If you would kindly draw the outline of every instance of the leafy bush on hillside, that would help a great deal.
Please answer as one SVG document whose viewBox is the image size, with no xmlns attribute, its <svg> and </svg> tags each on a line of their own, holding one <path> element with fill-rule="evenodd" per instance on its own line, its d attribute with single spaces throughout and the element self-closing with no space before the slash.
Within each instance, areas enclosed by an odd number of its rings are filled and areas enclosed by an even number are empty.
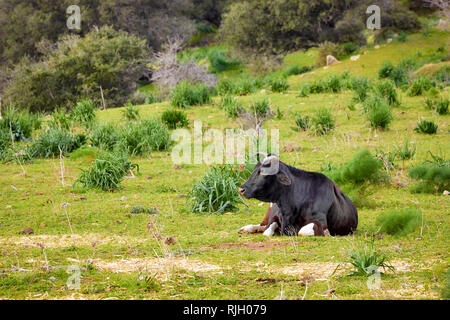
<svg viewBox="0 0 450 320">
<path fill-rule="evenodd" d="M 420 225 L 422 220 L 422 213 L 420 209 L 416 209 L 408 208 L 409 209 L 397 210 L 391 210 L 390 212 L 379 215 L 376 219 L 375 225 L 379 227 L 379 232 L 384 232 L 391 235 L 402 236 L 406 235 L 412 232 L 417 229 Z"/>
<path fill-rule="evenodd" d="M 391 80 L 381 80 L 383 81 L 379 81 L 374 84 L 374 93 L 385 98 L 390 106 L 398 106 L 400 103 L 398 99 L 397 93 L 395 89 L 394 84 Z"/>
<path fill-rule="evenodd" d="M 425 77 L 421 76 L 417 77 L 410 86 L 408 91 L 408 95 L 411 96 L 418 96 L 423 94 L 430 89 L 436 85 L 429 79 Z"/>
<path fill-rule="evenodd" d="M 69 131 L 71 127 L 72 123 L 72 119 L 69 114 L 65 112 L 67 111 L 63 108 L 55 108 L 53 112 L 52 112 L 49 120 L 48 125 L 51 128 L 60 128 Z"/>
<path fill-rule="evenodd" d="M 371 82 L 367 77 L 361 76 L 362 77 L 358 77 L 352 78 L 351 83 L 351 88 L 354 92 L 355 94 L 353 98 L 354 101 L 359 102 L 364 102 L 368 95 L 369 90 L 371 86 Z"/>
<path fill-rule="evenodd" d="M 290 66 L 284 70 L 284 75 L 287 76 L 297 75 L 305 73 L 313 69 L 313 67 L 309 66 L 304 66 L 300 67 L 300 66 L 296 64 L 291 66 Z"/>
<path fill-rule="evenodd" d="M 160 151 L 167 150 L 170 145 L 170 135 L 168 130 L 159 120 L 142 120 L 123 127 L 120 133 L 120 142 L 127 150 L 129 155 L 142 155 L 156 151 Z"/>
<path fill-rule="evenodd" d="M 187 114 L 182 111 L 178 110 L 169 110 L 171 109 L 164 111 L 162 115 L 161 116 L 161 121 L 170 129 L 175 129 L 179 127 L 186 127 L 189 123 L 189 122 L 186 115 Z"/>
<path fill-rule="evenodd" d="M 41 134 L 38 139 L 34 141 L 32 145 L 29 148 L 29 152 L 32 156 L 36 158 L 40 158 L 59 157 L 61 153 L 65 155 L 82 146 L 86 142 L 86 138 L 83 134 L 73 135 L 61 128 L 51 128 Z"/>
<path fill-rule="evenodd" d="M 120 182 L 121 182 L 129 171 L 137 167 L 137 165 L 133 164 L 129 161 L 126 152 L 116 151 L 114 152 L 102 151 L 94 161 L 92 167 L 87 170 L 83 170 L 76 181 L 74 185 L 81 184 L 84 188 L 91 189 L 100 189 L 104 191 L 110 191 L 119 189 Z"/>
<path fill-rule="evenodd" d="M 171 102 L 172 106 L 176 107 L 185 108 L 196 105 L 203 105 L 211 102 L 211 93 L 206 85 L 200 84 L 194 85 L 184 81 L 182 81 L 175 87 L 172 93 Z"/>
<path fill-rule="evenodd" d="M 113 150 L 119 141 L 119 132 L 113 125 L 107 124 L 105 125 L 100 125 L 93 129 L 92 134 L 90 138 L 91 145 L 105 150 Z"/>
<path fill-rule="evenodd" d="M 91 100 L 86 99 L 78 102 L 77 103 L 75 107 L 71 110 L 70 115 L 73 121 L 77 122 L 86 127 L 87 127 L 91 126 L 94 122 L 96 118 L 96 110 L 97 108 Z"/>
<path fill-rule="evenodd" d="M 319 66 L 325 66 L 327 61 L 326 58 L 329 55 L 335 56 L 334 57 L 339 60 L 345 53 L 345 52 L 342 46 L 329 41 L 324 41 L 326 42 L 321 43 L 319 47 L 317 61 L 317 65 Z"/>
<path fill-rule="evenodd" d="M 267 117 L 271 115 L 271 111 L 270 109 L 269 102 L 267 99 L 264 99 L 257 101 L 252 104 L 249 111 L 251 114 L 255 114 L 257 118 L 263 118 Z"/>
<path fill-rule="evenodd" d="M 441 115 L 445 115 L 448 114 L 449 108 L 449 103 L 450 103 L 449 99 L 445 98 L 434 99 L 430 97 L 426 98 L 425 102 L 428 108 L 433 110 L 437 112 L 437 113 Z"/>
<path fill-rule="evenodd" d="M 412 189 L 413 192 L 422 193 L 431 193 L 440 192 L 450 189 L 450 160 L 445 160 L 432 154 L 431 155 L 433 160 L 424 163 L 409 170 L 408 176 L 420 182 Z"/>
<path fill-rule="evenodd" d="M 289 89 L 289 85 L 286 80 L 287 79 L 281 78 L 277 79 L 272 79 L 270 82 L 270 84 L 272 92 L 285 92 Z"/>
</svg>

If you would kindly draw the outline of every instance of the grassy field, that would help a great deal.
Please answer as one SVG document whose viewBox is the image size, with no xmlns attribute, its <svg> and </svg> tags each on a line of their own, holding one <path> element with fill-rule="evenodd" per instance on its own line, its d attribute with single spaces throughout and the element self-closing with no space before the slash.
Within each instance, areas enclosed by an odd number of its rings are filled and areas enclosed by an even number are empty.
<svg viewBox="0 0 450 320">
<path fill-rule="evenodd" d="M 81 170 L 88 168 L 95 157 L 96 149 L 88 147 L 80 149 L 63 159 L 34 160 L 32 164 L 22 165 L 14 163 L 0 164 L 0 298 L 19 299 L 272 299 L 282 294 L 290 299 L 436 299 L 441 297 L 441 291 L 448 285 L 450 208 L 449 196 L 410 193 L 414 182 L 407 177 L 407 170 L 429 158 L 429 151 L 446 159 L 450 158 L 449 115 L 437 115 L 425 107 L 423 96 L 410 97 L 398 89 L 401 105 L 393 109 L 393 121 L 388 131 L 371 130 L 360 108 L 349 110 L 353 94 L 350 90 L 335 94 L 312 94 L 304 98 L 297 97 L 297 88 L 304 82 L 347 70 L 353 75 L 364 75 L 374 78 L 383 61 L 390 60 L 394 63 L 405 57 L 416 55 L 428 55 L 439 47 L 448 44 L 448 34 L 434 31 L 430 36 L 412 35 L 403 43 L 382 44 L 379 49 L 371 48 L 356 61 L 344 60 L 340 64 L 289 78 L 290 90 L 285 93 L 272 93 L 268 90 L 239 98 L 244 107 L 264 97 L 268 99 L 273 110 L 279 109 L 284 115 L 281 119 L 272 118 L 264 123 L 264 129 L 278 128 L 280 132 L 280 150 L 288 146 L 280 155 L 282 162 L 307 170 L 318 171 L 328 163 L 338 165 L 350 160 L 359 149 L 391 151 L 406 140 L 411 141 L 418 149 L 413 160 L 397 161 L 397 168 L 389 172 L 392 179 L 389 184 L 371 187 L 365 192 L 375 204 L 372 208 L 359 208 L 359 228 L 354 235 L 343 237 L 277 237 L 267 238 L 262 235 L 239 235 L 236 230 L 247 224 L 258 224 L 262 219 L 268 205 L 250 199 L 238 212 L 212 215 L 190 213 L 186 207 L 186 196 L 192 186 L 209 168 L 205 165 L 184 165 L 180 168 L 173 165 L 169 152 L 153 153 L 147 157 L 136 157 L 131 160 L 140 165 L 140 174 L 123 181 L 121 190 L 115 192 L 79 191 L 71 187 Z M 381 288 L 370 290 L 367 277 L 347 275 L 352 266 L 347 263 L 349 252 L 365 245 L 376 231 L 375 218 L 387 209 L 420 208 L 424 216 L 420 229 L 404 237 L 385 235 L 376 238 L 374 246 L 387 252 L 396 271 L 381 274 Z M 329 135 L 317 136 L 307 132 L 293 130 L 295 112 L 312 116 L 317 109 L 324 106 L 331 108 L 336 119 L 336 129 Z M 198 106 L 186 110 L 189 120 L 202 120 L 204 125 L 219 129 L 240 127 L 237 122 L 227 118 L 216 97 L 212 105 Z M 142 118 L 154 118 L 170 107 L 168 102 L 137 106 Z M 438 123 L 438 132 L 434 136 L 417 133 L 413 130 L 420 116 Z M 285 58 L 285 65 L 310 65 L 316 53 L 311 51 L 292 54 Z M 122 108 L 98 111 L 99 122 L 118 123 L 122 121 Z M 131 208 L 138 206 L 157 207 L 159 214 L 131 213 Z M 76 273 L 77 267 L 81 276 L 79 287 L 70 289 L 66 284 Z M 33 235 L 18 234 L 23 228 L 33 228 Z M 442 96 L 450 98 L 449 90 L 443 90 Z M 166 243 L 166 237 L 173 237 L 175 243 Z"/>
</svg>

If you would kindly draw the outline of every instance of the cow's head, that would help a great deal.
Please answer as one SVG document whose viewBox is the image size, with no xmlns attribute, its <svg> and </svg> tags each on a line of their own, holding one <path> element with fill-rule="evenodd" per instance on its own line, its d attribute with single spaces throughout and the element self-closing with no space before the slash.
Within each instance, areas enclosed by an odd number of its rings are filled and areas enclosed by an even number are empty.
<svg viewBox="0 0 450 320">
<path fill-rule="evenodd" d="M 240 194 L 247 198 L 255 198 L 261 201 L 270 202 L 276 202 L 281 193 L 285 192 L 285 188 L 291 186 L 291 180 L 290 173 L 287 166 L 283 163 L 279 161 L 278 157 L 274 154 L 264 155 L 265 156 L 263 160 L 259 161 L 256 165 L 250 177 L 239 189 Z"/>
</svg>

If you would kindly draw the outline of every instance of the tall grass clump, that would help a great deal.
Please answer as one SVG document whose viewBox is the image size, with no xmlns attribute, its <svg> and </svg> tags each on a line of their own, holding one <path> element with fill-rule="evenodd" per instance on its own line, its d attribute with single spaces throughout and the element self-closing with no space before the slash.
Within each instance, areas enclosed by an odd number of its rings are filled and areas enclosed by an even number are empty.
<svg viewBox="0 0 450 320">
<path fill-rule="evenodd" d="M 82 125 L 86 127 L 90 127 L 95 121 L 96 117 L 96 111 L 97 107 L 95 105 L 91 100 L 86 99 L 78 102 L 77 103 L 75 107 L 71 110 L 70 115 L 70 116 L 74 122 L 77 122 Z"/>
<path fill-rule="evenodd" d="M 378 71 L 378 77 L 381 79 L 391 78 L 393 72 L 395 68 L 391 61 L 384 61 Z"/>
<path fill-rule="evenodd" d="M 438 125 L 434 122 L 430 120 L 420 120 L 419 123 L 418 121 L 414 130 L 419 133 L 430 134 L 436 134 L 438 127 Z"/>
<path fill-rule="evenodd" d="M 110 191 L 119 189 L 120 182 L 121 182 L 129 171 L 137 167 L 137 165 L 133 164 L 129 161 L 126 153 L 121 151 L 116 150 L 115 152 L 102 151 L 94 161 L 92 167 L 86 170 L 82 171 L 74 185 L 80 184 L 87 189 L 99 189 L 105 191 Z"/>
<path fill-rule="evenodd" d="M 162 99 L 157 96 L 153 93 L 148 93 L 145 95 L 145 99 L 144 103 L 146 104 L 150 104 L 157 103 L 162 101 Z"/>
<path fill-rule="evenodd" d="M 401 146 L 397 147 L 395 151 L 395 155 L 399 157 L 400 160 L 408 160 L 414 158 L 414 157 L 416 153 L 416 146 L 410 144 L 410 143 L 407 139 Z"/>
<path fill-rule="evenodd" d="M 161 121 L 170 129 L 175 129 L 181 127 L 187 127 L 189 123 L 189 120 L 188 120 L 185 112 L 178 110 L 169 110 L 171 109 L 164 111 L 162 115 L 161 116 Z"/>
<path fill-rule="evenodd" d="M 409 177 L 418 181 L 418 184 L 411 189 L 415 193 L 431 193 L 440 192 L 450 189 L 450 160 L 445 160 L 436 156 L 432 155 L 434 161 L 428 161 L 424 163 L 409 170 L 408 175 Z"/>
<path fill-rule="evenodd" d="M 211 93 L 206 85 L 202 84 L 193 84 L 183 81 L 178 84 L 174 89 L 172 93 L 171 102 L 172 106 L 182 108 L 186 108 L 190 106 L 197 105 L 203 105 L 211 102 Z"/>
<path fill-rule="evenodd" d="M 311 120 L 309 116 L 305 115 L 306 116 L 297 115 L 297 117 L 295 121 L 296 127 L 294 127 L 296 131 L 301 130 L 305 131 L 309 129 L 311 125 Z"/>
<path fill-rule="evenodd" d="M 408 90 L 408 95 L 411 96 L 418 96 L 423 94 L 427 91 L 434 87 L 435 85 L 432 80 L 422 76 L 417 77 L 410 86 Z"/>
<path fill-rule="evenodd" d="M 170 145 L 170 135 L 167 127 L 157 120 L 150 119 L 148 120 L 142 120 L 125 126 L 120 133 L 120 143 L 124 145 L 130 155 L 141 155 L 150 153 L 154 151 L 160 151 L 167 150 Z"/>
<path fill-rule="evenodd" d="M 334 129 L 335 127 L 335 119 L 332 114 L 330 110 L 330 109 L 323 107 L 318 109 L 316 113 L 312 119 L 312 122 L 314 129 L 315 134 L 319 135 L 323 135 L 328 133 Z"/>
<path fill-rule="evenodd" d="M 236 86 L 233 80 L 225 78 L 224 78 L 220 80 L 219 81 L 216 86 L 216 90 L 219 95 L 222 96 L 229 94 L 234 94 L 236 90 Z"/>
<path fill-rule="evenodd" d="M 253 103 L 250 107 L 250 113 L 254 114 L 259 118 L 263 118 L 267 117 L 271 115 L 271 111 L 270 109 L 269 102 L 267 99 L 263 99 Z"/>
<path fill-rule="evenodd" d="M 449 108 L 449 99 L 445 98 L 434 99 L 429 97 L 427 97 L 425 101 L 426 107 L 432 110 L 433 110 L 440 115 L 444 115 L 448 114 Z"/>
<path fill-rule="evenodd" d="M 233 171 L 227 166 L 217 166 L 211 168 L 199 181 L 195 183 L 190 192 L 188 198 L 188 205 L 192 213 L 223 213 L 229 211 L 236 211 L 238 203 L 244 203 L 243 199 L 238 192 L 238 187 L 242 181 L 239 171 Z"/>
<path fill-rule="evenodd" d="M 362 77 L 357 77 L 352 79 L 351 82 L 351 89 L 353 90 L 355 94 L 353 98 L 354 101 L 359 102 L 364 102 L 367 97 L 371 83 L 369 79 L 367 77 L 361 76 Z"/>
<path fill-rule="evenodd" d="M 391 122 L 393 118 L 391 109 L 388 104 L 383 103 L 382 104 L 378 104 L 373 107 L 369 109 L 367 116 L 368 121 L 370 122 L 370 126 L 373 128 L 378 128 L 384 130 L 388 129 Z"/>
<path fill-rule="evenodd" d="M 82 146 L 86 142 L 86 138 L 83 134 L 73 135 L 61 128 L 50 128 L 40 135 L 38 139 L 33 142 L 29 149 L 30 154 L 34 157 L 41 158 L 48 158 L 54 156 L 58 157 L 61 153 L 65 155 Z"/>
<path fill-rule="evenodd" d="M 299 65 L 292 65 L 285 69 L 283 73 L 285 76 L 289 76 L 302 74 L 312 70 L 312 67 L 308 66 L 304 66 L 300 67 Z"/>
<path fill-rule="evenodd" d="M 19 111 L 12 107 L 8 107 L 2 115 L 2 117 L 0 120 L 0 130 L 9 132 L 11 140 L 18 141 L 25 141 L 30 140 L 34 128 L 36 129 L 40 127 L 40 122 L 42 121 L 38 116 L 34 116 L 26 111 Z"/>
<path fill-rule="evenodd" d="M 66 113 L 66 111 L 62 108 L 56 108 L 52 113 L 48 122 L 48 126 L 51 128 L 60 128 L 64 130 L 69 131 L 71 127 L 72 123 L 72 119 L 70 115 Z"/>
<path fill-rule="evenodd" d="M 395 89 L 394 84 L 391 80 L 381 80 L 383 81 L 376 82 L 374 85 L 374 90 L 375 94 L 379 95 L 385 98 L 390 106 L 397 106 L 400 104 L 398 98 L 397 93 Z"/>
<path fill-rule="evenodd" d="M 92 134 L 90 138 L 91 145 L 105 150 L 113 150 L 119 141 L 119 132 L 113 125 L 107 124 L 105 125 L 100 125 L 93 129 Z"/>
<path fill-rule="evenodd" d="M 270 80 L 271 91 L 274 92 L 282 93 L 287 91 L 289 89 L 289 85 L 286 80 L 287 79 L 281 78 L 278 78 Z"/>
<path fill-rule="evenodd" d="M 389 212 L 379 215 L 376 219 L 375 225 L 378 227 L 380 232 L 384 232 L 390 235 L 403 236 L 408 234 L 414 231 L 421 225 L 422 221 L 422 213 L 420 209 L 407 208 L 402 210 L 393 210 Z"/>
<path fill-rule="evenodd" d="M 122 115 L 125 120 L 130 122 L 139 120 L 140 116 L 139 109 L 138 109 L 133 105 L 130 103 L 129 103 L 122 112 Z"/>
<path fill-rule="evenodd" d="M 222 97 L 220 105 L 224 110 L 229 118 L 233 118 L 233 119 L 237 118 L 240 114 L 244 112 L 244 109 L 234 96 L 228 94 Z"/>
</svg>

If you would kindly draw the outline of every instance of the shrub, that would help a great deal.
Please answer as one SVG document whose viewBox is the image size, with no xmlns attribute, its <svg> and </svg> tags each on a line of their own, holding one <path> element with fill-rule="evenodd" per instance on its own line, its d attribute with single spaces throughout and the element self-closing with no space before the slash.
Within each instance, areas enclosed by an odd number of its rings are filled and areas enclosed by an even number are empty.
<svg viewBox="0 0 450 320">
<path fill-rule="evenodd" d="M 2 160 L 4 155 L 4 154 L 9 147 L 11 143 L 11 138 L 10 131 L 9 133 L 6 129 L 0 128 L 0 160 Z"/>
<path fill-rule="evenodd" d="M 430 134 L 434 134 L 437 132 L 438 126 L 435 122 L 428 120 L 421 120 L 416 124 L 415 131 L 419 133 Z"/>
<path fill-rule="evenodd" d="M 300 67 L 300 66 L 296 64 L 297 65 L 293 65 L 286 68 L 283 74 L 286 76 L 289 76 L 302 74 L 312 70 L 312 67 L 308 66 L 304 66 Z"/>
<path fill-rule="evenodd" d="M 304 116 L 298 115 L 295 122 L 297 126 L 297 130 L 300 129 L 305 131 L 309 129 L 311 125 L 311 120 L 309 116 Z"/>
<path fill-rule="evenodd" d="M 335 119 L 332 115 L 331 111 L 324 107 L 318 110 L 315 115 L 312 119 L 312 123 L 314 127 L 314 131 L 317 135 L 321 135 L 326 134 L 333 130 L 335 126 L 334 123 L 335 123 Z"/>
<path fill-rule="evenodd" d="M 442 99 L 437 100 L 435 104 L 435 110 L 438 114 L 443 115 L 444 115 L 448 114 L 449 106 L 449 99 L 445 98 L 440 98 Z"/>
<path fill-rule="evenodd" d="M 342 44 L 342 47 L 346 55 L 347 54 L 351 54 L 357 51 L 358 50 L 358 46 L 351 42 L 347 42 Z"/>
<path fill-rule="evenodd" d="M 131 104 L 132 103 L 128 104 L 122 112 L 123 117 L 128 121 L 136 121 L 140 118 L 139 109 L 138 109 L 133 105 Z"/>
<path fill-rule="evenodd" d="M 390 106 L 397 106 L 401 103 L 399 103 L 397 93 L 395 89 L 394 84 L 392 81 L 388 80 L 381 80 L 383 81 L 376 82 L 374 86 L 374 92 L 379 95 L 385 98 Z"/>
<path fill-rule="evenodd" d="M 421 76 L 419 76 L 419 77 L 415 79 L 409 88 L 408 93 L 409 96 L 418 96 L 423 94 L 434 86 L 433 82 L 429 79 L 425 77 Z"/>
<path fill-rule="evenodd" d="M 398 35 L 397 40 L 400 42 L 405 42 L 407 39 L 407 33 L 403 32 L 400 32 Z"/>
<path fill-rule="evenodd" d="M 236 90 L 234 82 L 230 79 L 224 78 L 220 80 L 219 81 L 216 86 L 217 93 L 222 96 L 235 93 Z"/>
<path fill-rule="evenodd" d="M 336 183 L 350 183 L 354 185 L 359 185 L 368 182 L 377 183 L 383 181 L 386 177 L 381 171 L 382 163 L 367 150 L 362 150 L 357 152 L 353 158 L 341 167 L 331 172 L 330 175 Z"/>
<path fill-rule="evenodd" d="M 270 106 L 269 108 L 269 103 L 267 99 L 262 99 L 264 100 L 257 101 L 253 103 L 250 107 L 250 112 L 256 114 L 257 117 L 262 118 L 268 117 L 271 113 Z"/>
<path fill-rule="evenodd" d="M 359 246 L 359 248 L 349 253 L 350 260 L 346 261 L 351 264 L 355 269 L 349 272 L 349 275 L 370 276 L 377 272 L 381 267 L 384 271 L 389 270 L 394 271 L 394 267 L 389 264 L 389 256 L 385 253 L 380 250 L 375 249 L 373 239 L 369 245 Z"/>
<path fill-rule="evenodd" d="M 230 95 L 227 95 L 223 97 L 221 101 L 221 105 L 224 109 L 228 117 L 233 118 L 234 118 L 238 117 L 240 113 L 244 112 L 244 108 L 242 106 L 237 100 L 236 98 Z"/>
<path fill-rule="evenodd" d="M 149 93 L 145 95 L 145 99 L 144 103 L 147 104 L 151 104 L 161 102 L 162 100 L 153 93 Z"/>
<path fill-rule="evenodd" d="M 120 142 L 127 150 L 130 155 L 141 155 L 153 152 L 154 151 L 160 151 L 167 150 L 170 145 L 170 135 L 168 130 L 159 120 L 142 120 L 135 123 L 125 126 L 120 133 Z"/>
<path fill-rule="evenodd" d="M 100 189 L 104 191 L 109 191 L 119 189 L 119 185 L 129 171 L 137 167 L 137 165 L 132 164 L 128 159 L 126 153 L 117 151 L 112 153 L 103 150 L 94 161 L 93 166 L 87 170 L 82 171 L 75 183 L 75 185 L 79 183 L 85 188 L 90 189 Z"/>
<path fill-rule="evenodd" d="M 425 163 L 421 165 L 417 166 L 408 171 L 408 176 L 414 179 L 419 181 L 419 184 L 415 186 L 412 190 L 413 192 L 424 193 L 428 193 L 441 192 L 445 190 L 449 190 L 450 186 L 450 162 L 447 161 L 443 163 Z"/>
<path fill-rule="evenodd" d="M 63 108 L 56 108 L 52 113 L 49 122 L 49 127 L 54 128 L 59 128 L 69 131 L 72 124 L 72 120 L 69 114 L 67 114 Z"/>
<path fill-rule="evenodd" d="M 379 227 L 380 232 L 384 232 L 390 235 L 403 236 L 408 234 L 414 231 L 421 224 L 422 218 L 422 213 L 420 209 L 415 209 L 410 208 L 397 211 L 392 211 L 379 215 L 376 219 L 375 225 Z"/>
<path fill-rule="evenodd" d="M 107 125 L 102 125 L 95 128 L 94 129 L 90 138 L 90 141 L 92 145 L 100 148 L 106 150 L 113 150 L 119 141 L 119 133 L 115 127 L 109 124 L 105 124 Z"/>
<path fill-rule="evenodd" d="M 286 80 L 287 79 L 281 78 L 279 79 L 274 79 L 270 81 L 271 88 L 272 92 L 285 92 L 289 89 L 289 85 Z"/>
<path fill-rule="evenodd" d="M 73 136 L 65 130 L 61 128 L 50 128 L 39 136 L 39 138 L 31 145 L 29 150 L 30 154 L 34 157 L 41 158 L 48 158 L 54 156 L 58 156 L 61 154 L 66 155 L 76 149 L 80 147 L 85 143 L 86 139 L 85 135 L 77 135 Z"/>
<path fill-rule="evenodd" d="M 351 89 L 355 92 L 355 96 L 353 98 L 354 101 L 359 102 L 364 102 L 367 97 L 369 89 L 371 85 L 371 84 L 370 80 L 366 77 L 361 76 L 363 77 L 357 77 L 352 79 L 351 82 Z"/>
<path fill-rule="evenodd" d="M 96 109 L 97 109 L 93 102 L 90 100 L 82 100 L 78 102 L 77 102 L 76 106 L 71 110 L 70 116 L 72 120 L 81 124 L 87 127 L 91 126 L 95 120 L 96 118 Z"/>
<path fill-rule="evenodd" d="M 10 140 L 12 139 L 15 141 L 26 141 L 31 139 L 33 129 L 37 129 L 41 126 L 42 118 L 41 114 L 32 114 L 25 110 L 19 111 L 14 107 L 10 107 L 5 110 L 2 118 L 0 120 L 0 130 L 6 130 L 10 136 Z"/>
<path fill-rule="evenodd" d="M 414 157 L 416 153 L 416 147 L 411 145 L 409 141 L 407 139 L 403 144 L 402 146 L 398 147 L 397 148 L 395 152 L 396 156 L 398 156 L 400 160 L 406 160 L 414 158 Z"/>
<path fill-rule="evenodd" d="M 394 70 L 394 65 L 389 61 L 384 61 L 382 64 L 382 65 L 378 71 L 378 74 L 379 78 L 383 79 L 387 78 L 391 78 L 392 74 Z"/>
<path fill-rule="evenodd" d="M 370 126 L 373 128 L 377 128 L 385 130 L 388 129 L 389 125 L 393 119 L 391 109 L 384 101 L 382 103 L 378 103 L 369 108 L 367 116 L 368 121 L 370 122 Z"/>
<path fill-rule="evenodd" d="M 203 176 L 201 180 L 195 183 L 190 192 L 188 198 L 188 204 L 191 212 L 204 213 L 223 213 L 227 211 L 233 211 L 237 209 L 237 204 L 244 202 L 237 190 L 240 183 L 239 172 L 237 174 L 230 170 L 230 168 L 226 166 L 219 166 L 215 167 L 212 167 L 207 174 Z"/>
<path fill-rule="evenodd" d="M 307 97 L 309 95 L 310 91 L 310 85 L 307 83 L 303 84 L 302 84 L 299 89 L 299 93 L 298 93 L 297 97 Z"/>
<path fill-rule="evenodd" d="M 203 105 L 211 102 L 211 94 L 209 90 L 206 85 L 200 84 L 194 85 L 183 81 L 177 85 L 174 89 L 172 93 L 171 102 L 172 106 L 176 107 L 185 108 L 195 105 Z"/>
<path fill-rule="evenodd" d="M 165 111 L 164 111 L 161 117 L 161 121 L 170 129 L 175 129 L 179 127 L 186 127 L 189 123 L 189 122 L 186 115 L 183 111 L 175 110 L 167 110 Z"/>
</svg>

